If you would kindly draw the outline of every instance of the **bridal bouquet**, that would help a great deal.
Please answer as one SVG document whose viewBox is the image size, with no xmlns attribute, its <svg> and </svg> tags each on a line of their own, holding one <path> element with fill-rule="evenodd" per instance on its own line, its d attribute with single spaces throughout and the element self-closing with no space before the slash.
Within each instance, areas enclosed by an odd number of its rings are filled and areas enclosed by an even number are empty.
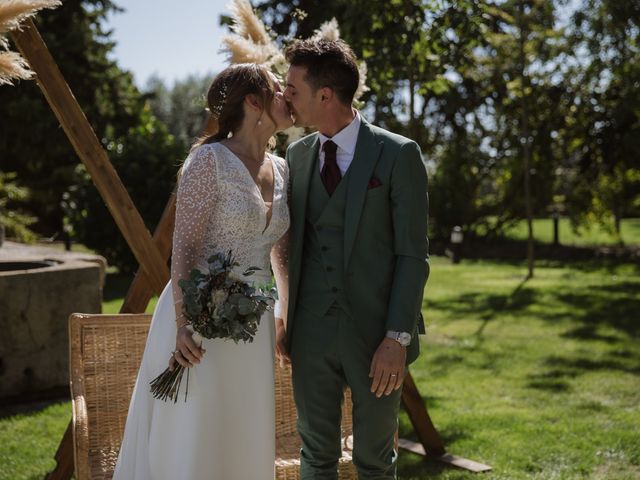
<svg viewBox="0 0 640 480">
<path fill-rule="evenodd" d="M 222 338 L 245 343 L 253 341 L 262 315 L 265 311 L 272 309 L 276 295 L 274 287 L 257 288 L 232 276 L 232 269 L 237 265 L 230 250 L 226 255 L 216 254 L 208 258 L 208 270 L 204 272 L 194 268 L 190 273 L 189 278 L 180 280 L 179 285 L 183 294 L 182 310 L 194 333 L 193 337 L 196 342 L 201 342 L 203 338 Z M 151 382 L 151 391 L 155 398 L 177 402 L 178 395 L 185 368 L 176 363 L 172 371 L 168 368 Z M 248 277 L 261 269 L 257 267 L 250 267 L 241 274 Z M 188 381 L 189 373 L 187 368 L 187 382 L 185 394 L 185 402 L 188 391 Z"/>
</svg>

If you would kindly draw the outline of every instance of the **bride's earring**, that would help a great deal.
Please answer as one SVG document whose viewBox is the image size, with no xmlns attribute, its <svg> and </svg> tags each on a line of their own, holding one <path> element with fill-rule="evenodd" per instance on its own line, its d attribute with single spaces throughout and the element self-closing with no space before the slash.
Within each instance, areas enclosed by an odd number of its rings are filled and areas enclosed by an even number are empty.
<svg viewBox="0 0 640 480">
<path fill-rule="evenodd" d="M 258 126 L 261 126 L 262 125 L 262 121 L 260 118 L 257 123 Z"/>
</svg>

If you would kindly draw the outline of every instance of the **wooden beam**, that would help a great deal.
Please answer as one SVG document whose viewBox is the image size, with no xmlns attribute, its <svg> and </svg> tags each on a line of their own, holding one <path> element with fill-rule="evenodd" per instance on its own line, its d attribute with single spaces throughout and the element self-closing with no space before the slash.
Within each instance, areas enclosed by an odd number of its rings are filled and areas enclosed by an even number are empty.
<svg viewBox="0 0 640 480">
<path fill-rule="evenodd" d="M 412 424 L 421 443 L 428 455 L 437 457 L 445 454 L 445 448 L 431 420 L 424 402 L 410 373 L 407 373 L 404 380 L 402 395 L 402 401 Z"/>
<path fill-rule="evenodd" d="M 487 465 L 460 457 L 448 454 L 444 454 L 439 456 L 434 456 L 427 453 L 422 444 L 402 438 L 400 438 L 398 443 L 399 447 L 412 452 L 440 462 L 476 473 L 486 472 L 492 470 L 492 467 Z"/>
<path fill-rule="evenodd" d="M 94 183 L 148 279 L 153 291 L 159 294 L 167 283 L 170 277 L 166 261 L 155 246 L 149 232 L 96 135 L 52 57 L 32 20 L 28 20 L 23 23 L 23 30 L 11 32 L 14 42 L 37 76 L 38 84 L 79 157 L 86 167 Z"/>
<path fill-rule="evenodd" d="M 72 423 L 70 422 L 66 430 L 60 443 L 54 458 L 57 464 L 55 470 L 54 470 L 45 476 L 45 480 L 67 480 L 71 478 L 74 472 L 75 467 L 74 462 L 73 444 Z"/>
</svg>

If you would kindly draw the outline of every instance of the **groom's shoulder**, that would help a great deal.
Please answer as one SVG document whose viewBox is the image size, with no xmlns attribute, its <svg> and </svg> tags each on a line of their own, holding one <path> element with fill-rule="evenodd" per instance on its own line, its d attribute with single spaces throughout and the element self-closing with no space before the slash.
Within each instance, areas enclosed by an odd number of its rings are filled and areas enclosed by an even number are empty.
<svg viewBox="0 0 640 480">
<path fill-rule="evenodd" d="M 378 126 L 368 123 L 366 125 L 377 138 L 384 143 L 386 147 L 393 147 L 400 148 L 408 144 L 415 144 L 416 142 L 411 139 Z"/>
<path fill-rule="evenodd" d="M 296 151 L 300 151 L 301 150 L 310 148 L 314 142 L 318 135 L 317 131 L 307 135 L 293 142 L 288 146 L 287 151 L 289 153 Z"/>
</svg>

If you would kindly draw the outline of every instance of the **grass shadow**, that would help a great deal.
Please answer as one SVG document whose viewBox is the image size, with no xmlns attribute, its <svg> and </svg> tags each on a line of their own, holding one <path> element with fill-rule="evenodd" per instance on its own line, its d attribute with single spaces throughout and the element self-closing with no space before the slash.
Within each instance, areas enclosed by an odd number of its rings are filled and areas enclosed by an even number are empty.
<svg viewBox="0 0 640 480">
<path fill-rule="evenodd" d="M 611 335 L 601 335 L 597 329 L 602 326 L 608 326 L 631 338 L 640 338 L 640 321 L 638 321 L 638 313 L 640 309 L 640 282 L 625 282 L 620 284 L 603 286 L 596 289 L 590 288 L 574 289 L 570 291 L 563 290 L 551 292 L 555 299 L 572 310 L 572 319 L 582 324 L 565 333 L 566 337 L 590 340 L 602 340 L 613 343 L 620 339 Z M 555 315 L 549 315 L 549 320 L 555 319 Z"/>
<path fill-rule="evenodd" d="M 509 294 L 501 294 L 477 292 L 467 293 L 454 297 L 450 297 L 443 300 L 429 300 L 427 307 L 448 312 L 453 317 L 473 314 L 475 316 L 487 321 L 493 319 L 497 314 L 505 312 L 516 312 L 525 309 L 536 301 L 536 292 L 532 289 L 519 287 Z"/>
<path fill-rule="evenodd" d="M 546 358 L 543 363 L 549 370 L 545 372 L 529 375 L 529 381 L 527 387 L 552 393 L 565 393 L 571 391 L 570 380 L 586 373 L 601 371 L 612 371 L 630 373 L 635 375 L 640 374 L 640 365 L 637 361 L 637 357 L 631 352 L 627 351 L 617 355 L 613 352 L 606 358 L 595 360 L 584 357 L 576 357 L 572 358 L 553 355 Z"/>
<path fill-rule="evenodd" d="M 40 400 L 19 402 L 13 403 L 8 403 L 0 405 L 0 420 L 20 415 L 26 415 L 35 414 L 47 408 L 52 405 L 64 403 L 68 402 L 70 399 L 68 395 L 59 394 L 57 396 Z M 71 416 L 71 411 L 68 412 Z"/>
</svg>

